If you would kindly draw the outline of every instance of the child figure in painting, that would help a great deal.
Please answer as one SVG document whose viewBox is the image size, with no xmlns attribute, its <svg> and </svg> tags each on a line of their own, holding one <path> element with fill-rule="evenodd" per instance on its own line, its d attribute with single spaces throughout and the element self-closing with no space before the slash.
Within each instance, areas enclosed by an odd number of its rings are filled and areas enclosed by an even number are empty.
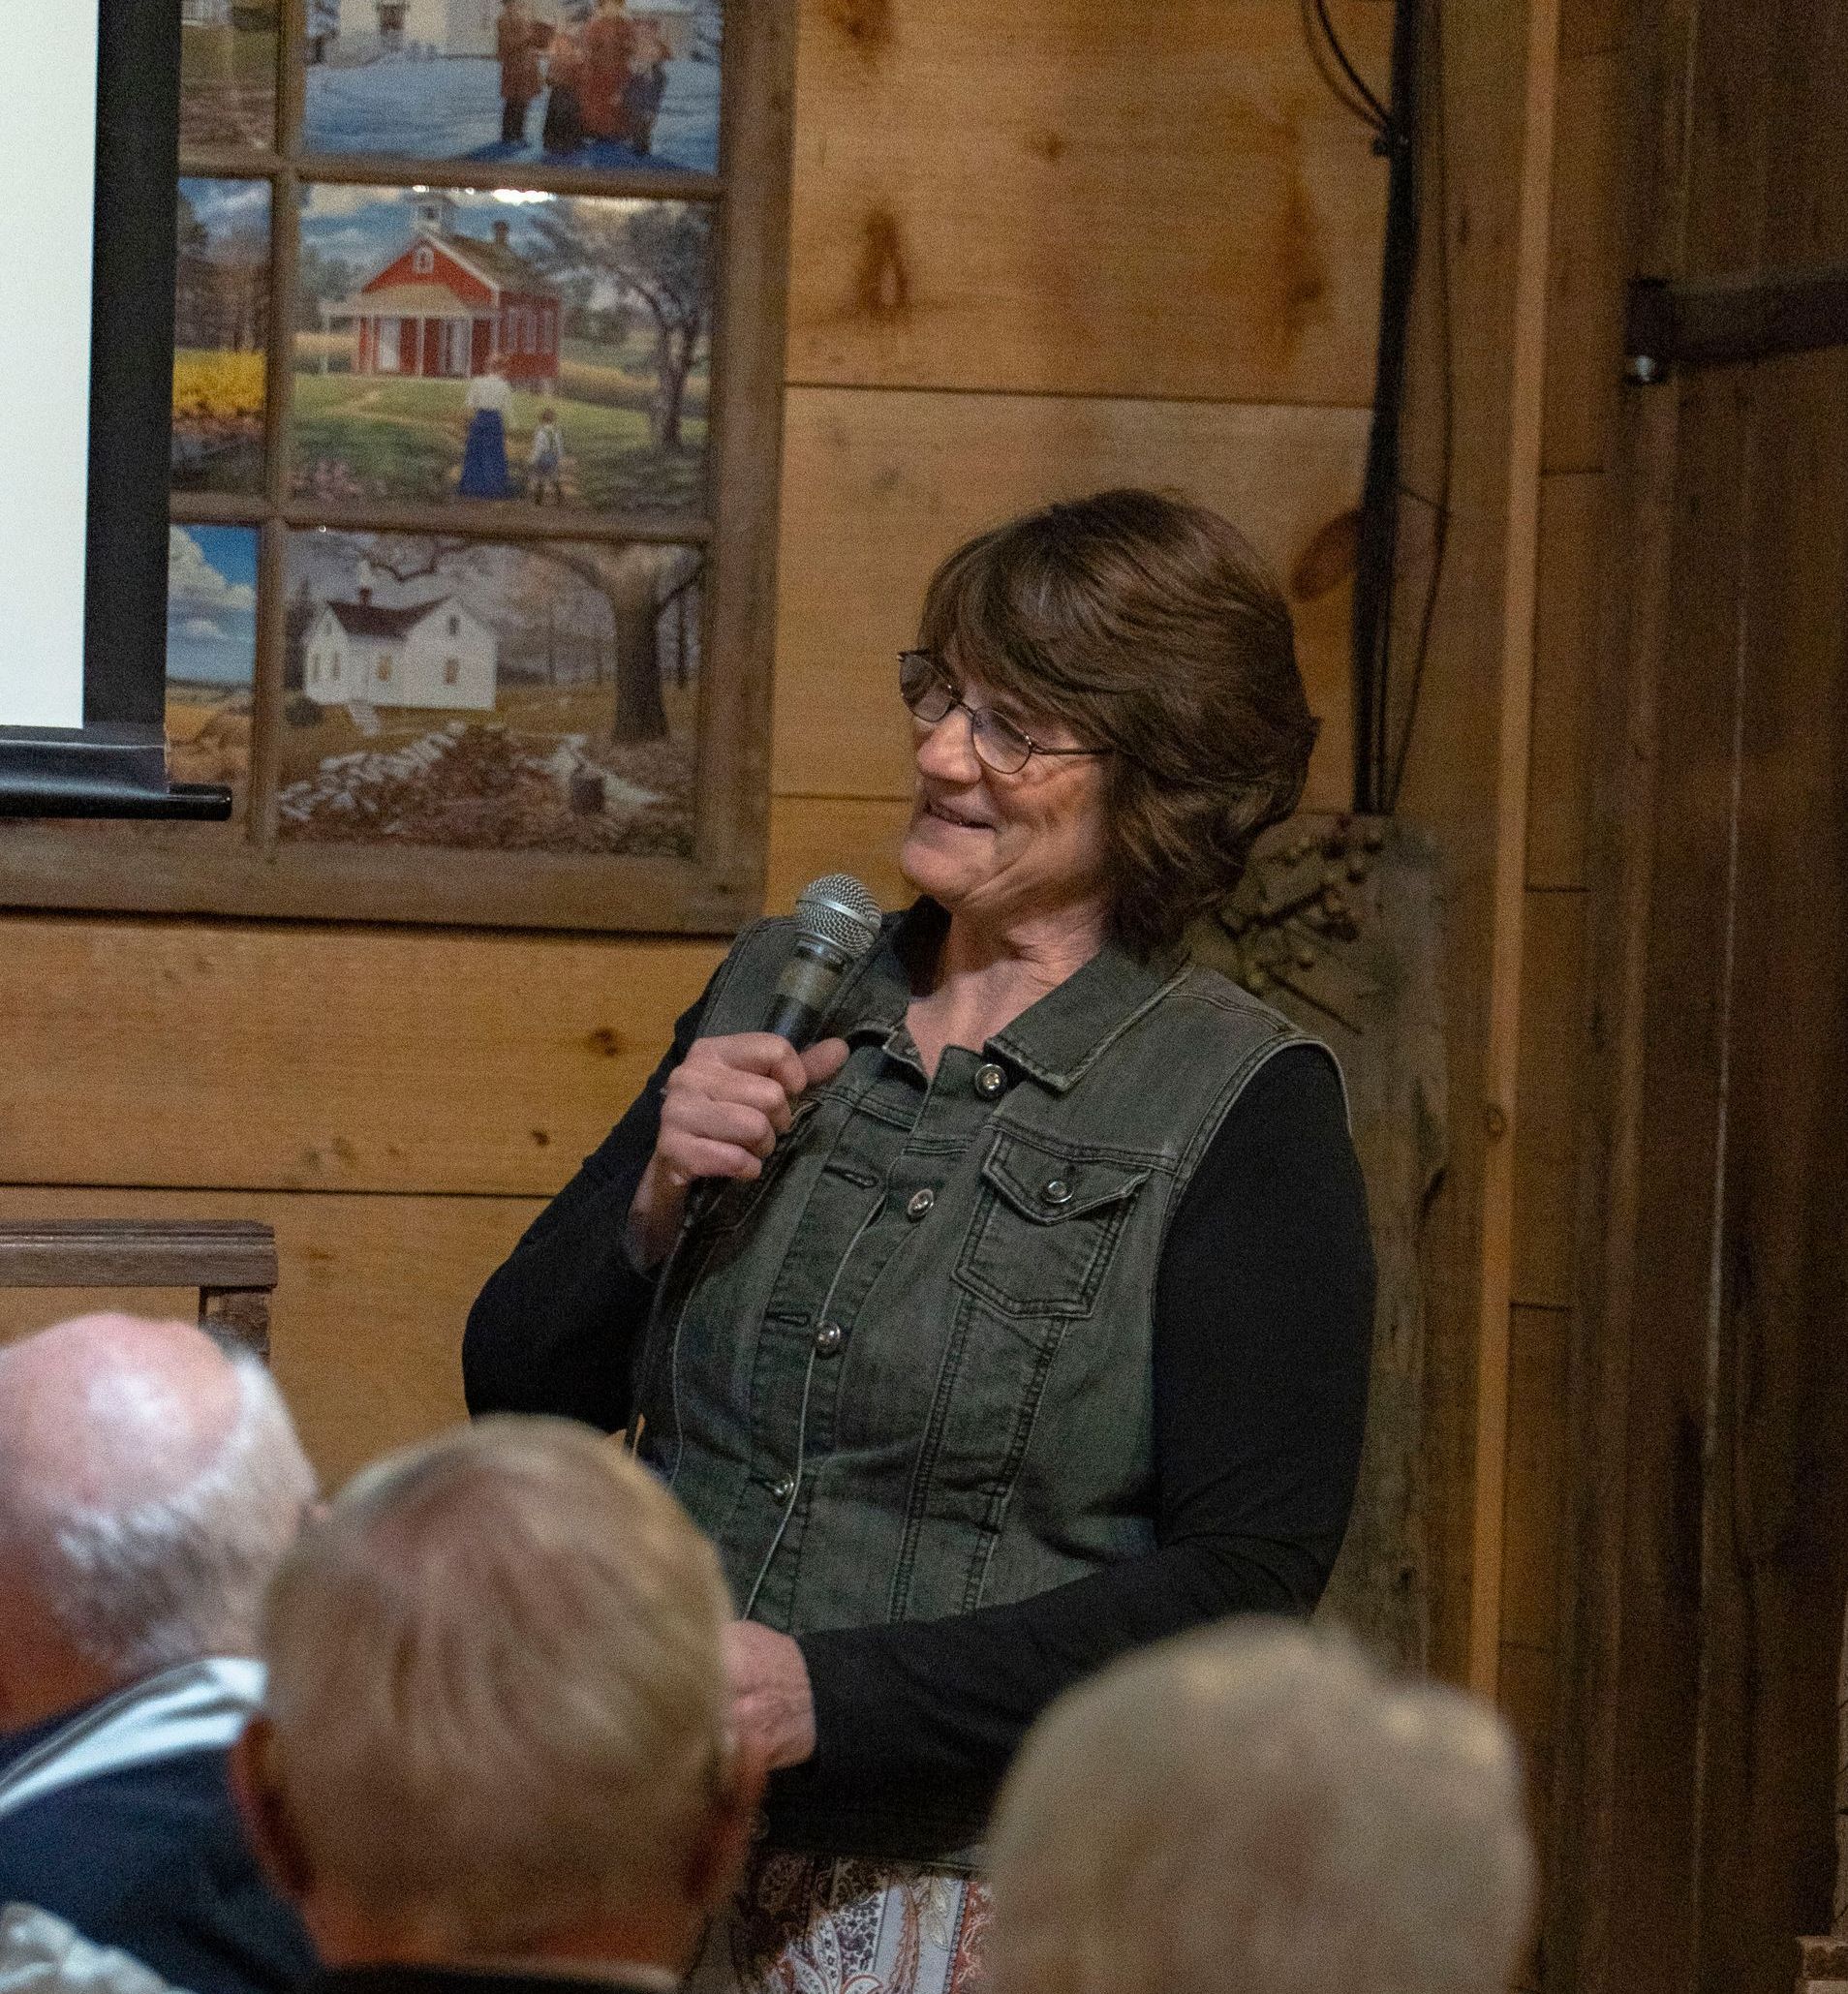
<svg viewBox="0 0 1848 1994">
<path fill-rule="evenodd" d="M 529 498 L 535 505 L 543 505 L 548 492 L 555 506 L 562 506 L 562 473 L 564 447 L 555 409 L 548 405 L 540 409 L 529 452 L 527 489 Z"/>
<path fill-rule="evenodd" d="M 647 157 L 652 149 L 654 127 L 666 87 L 666 64 L 670 52 L 667 41 L 654 22 L 638 20 L 631 23 L 631 70 L 621 98 L 617 136 L 641 157 Z"/>
<path fill-rule="evenodd" d="M 541 132 L 541 147 L 547 155 L 570 159 L 583 146 L 585 132 L 579 87 L 583 70 L 583 55 L 579 35 L 588 12 L 580 11 L 571 15 L 571 25 L 561 24 L 554 30 L 549 46 L 546 67 L 547 98 Z"/>
<path fill-rule="evenodd" d="M 489 360 L 485 371 L 470 380 L 465 400 L 468 418 L 458 494 L 466 497 L 503 499 L 513 496 L 508 477 L 506 445 L 506 419 L 512 401 L 505 358 L 496 353 Z"/>
</svg>

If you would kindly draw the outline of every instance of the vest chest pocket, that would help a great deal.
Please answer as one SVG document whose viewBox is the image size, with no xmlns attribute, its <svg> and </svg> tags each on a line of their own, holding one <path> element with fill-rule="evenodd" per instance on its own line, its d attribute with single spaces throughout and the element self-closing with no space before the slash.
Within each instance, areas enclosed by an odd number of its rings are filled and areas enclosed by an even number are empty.
<svg viewBox="0 0 1848 1994">
<path fill-rule="evenodd" d="M 1004 1314 L 1017 1317 L 1080 1316 L 1089 1313 L 1148 1170 L 1115 1161 L 1063 1154 L 1014 1135 L 999 1135 L 983 1167 L 975 1217 L 956 1267 L 956 1279 Z"/>
</svg>

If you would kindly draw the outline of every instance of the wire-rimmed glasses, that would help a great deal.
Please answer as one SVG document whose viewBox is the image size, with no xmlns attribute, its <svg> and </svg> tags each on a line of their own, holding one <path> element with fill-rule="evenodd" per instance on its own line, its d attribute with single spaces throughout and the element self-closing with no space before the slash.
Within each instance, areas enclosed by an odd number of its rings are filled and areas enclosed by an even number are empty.
<svg viewBox="0 0 1848 1994">
<path fill-rule="evenodd" d="M 970 704 L 933 652 L 914 649 L 899 652 L 901 696 L 913 717 L 927 727 L 936 725 L 958 708 L 969 718 L 971 742 L 976 755 L 993 773 L 1017 775 L 1034 754 L 1064 757 L 1108 755 L 1110 748 L 1051 748 L 1037 742 L 1019 725 L 995 710 Z"/>
</svg>

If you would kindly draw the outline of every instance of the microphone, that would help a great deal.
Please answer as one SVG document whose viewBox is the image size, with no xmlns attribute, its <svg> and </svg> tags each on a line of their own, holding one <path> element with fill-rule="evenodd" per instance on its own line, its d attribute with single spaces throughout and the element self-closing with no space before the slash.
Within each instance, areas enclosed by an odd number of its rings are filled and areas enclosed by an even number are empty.
<svg viewBox="0 0 1848 1994">
<path fill-rule="evenodd" d="M 867 888 L 849 874 L 831 874 L 814 881 L 801 893 L 795 908 L 796 943 L 784 968 L 763 1028 L 785 1039 L 799 1052 L 809 1043 L 848 967 L 871 950 L 879 934 L 880 908 Z"/>
</svg>

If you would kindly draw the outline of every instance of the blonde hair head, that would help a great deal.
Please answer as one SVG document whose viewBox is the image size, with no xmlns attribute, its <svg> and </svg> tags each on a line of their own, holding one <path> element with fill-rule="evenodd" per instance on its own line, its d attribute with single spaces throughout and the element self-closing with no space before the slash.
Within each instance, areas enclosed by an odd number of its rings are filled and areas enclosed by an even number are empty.
<svg viewBox="0 0 1848 1994">
<path fill-rule="evenodd" d="M 416 1915 L 465 1952 L 511 1952 L 561 1926 L 639 1906 L 681 1883 L 708 1825 L 724 1770 L 728 1707 L 719 1640 L 730 1609 L 715 1553 L 674 1498 L 643 1467 L 588 1428 L 561 1419 L 491 1418 L 395 1455 L 358 1476 L 287 1558 L 270 1592 L 263 1631 L 276 1777 L 288 1817 L 309 1861 L 374 1917 Z"/>
<path fill-rule="evenodd" d="M 1505 1988 L 1529 1918 L 1534 1879 L 1516 1756 L 1504 1724 L 1488 1708 L 1440 1686 L 1390 1680 L 1350 1642 L 1283 1624 L 1244 1622 L 1181 1638 L 1120 1663 L 1063 1699 L 1032 1733 L 1003 1790 L 992 1836 L 994 1984 L 1016 1994 L 1473 1994 Z"/>
</svg>

